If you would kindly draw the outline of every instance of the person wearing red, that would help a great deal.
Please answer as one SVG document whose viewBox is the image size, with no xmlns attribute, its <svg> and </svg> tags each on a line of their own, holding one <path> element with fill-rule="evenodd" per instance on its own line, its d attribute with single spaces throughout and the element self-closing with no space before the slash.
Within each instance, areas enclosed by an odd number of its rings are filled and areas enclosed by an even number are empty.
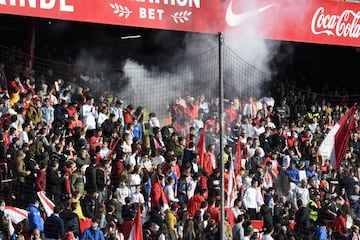
<svg viewBox="0 0 360 240">
<path fill-rule="evenodd" d="M 36 93 L 35 90 L 35 84 L 32 83 L 30 79 L 31 78 L 26 78 L 24 84 L 24 91 L 26 94 L 31 93 L 34 95 Z"/>
<path fill-rule="evenodd" d="M 208 175 L 211 175 L 213 171 L 213 169 L 216 169 L 217 167 L 217 163 L 215 153 L 214 155 L 215 149 L 215 144 L 211 144 L 207 147 L 207 151 L 205 153 L 204 161 L 203 166 L 202 166 L 204 170 L 205 170 Z"/>
<path fill-rule="evenodd" d="M 200 188 L 201 186 L 201 188 L 206 190 L 204 197 L 207 198 L 208 187 L 207 186 L 208 176 L 204 169 L 200 169 L 199 174 L 200 172 L 200 178 L 197 183 Z"/>
<path fill-rule="evenodd" d="M 158 173 L 155 180 L 153 182 L 152 180 L 151 194 L 150 192 L 151 200 L 151 205 L 152 207 L 156 206 L 160 204 L 160 200 L 162 195 L 162 186 L 161 182 L 163 178 L 163 175 Z"/>
<path fill-rule="evenodd" d="M 226 113 L 228 118 L 228 122 L 232 124 L 237 118 L 238 116 L 238 112 L 236 108 L 235 110 L 234 103 L 235 102 L 230 102 L 230 106 L 229 107 L 225 109 L 225 113 Z"/>
<path fill-rule="evenodd" d="M 72 197 L 71 184 L 71 176 L 73 172 L 76 168 L 76 166 L 75 162 L 69 160 L 65 162 L 65 172 L 63 176 L 64 179 L 65 191 L 66 196 L 70 198 Z"/>
<path fill-rule="evenodd" d="M 118 157 L 117 157 L 113 160 L 112 161 L 112 166 L 110 175 L 111 185 L 113 185 L 115 188 L 119 186 L 120 182 L 120 176 L 123 172 L 125 168 L 124 163 L 126 155 L 124 153 L 120 152 Z"/>
<path fill-rule="evenodd" d="M 20 78 L 21 77 L 17 75 L 13 80 L 9 81 L 9 87 L 8 85 L 9 91 L 9 93 L 13 93 L 15 88 L 17 88 L 19 92 L 20 93 L 24 93 L 24 88 L 21 82 Z"/>
<path fill-rule="evenodd" d="M 330 185 L 328 181 L 326 179 L 326 171 L 324 171 L 323 173 L 322 171 L 320 178 L 319 189 L 321 193 L 322 198 L 324 198 L 326 194 L 329 190 L 330 189 Z"/>
<path fill-rule="evenodd" d="M 201 189 L 198 194 L 196 194 L 191 198 L 189 199 L 187 207 L 188 211 L 188 216 L 191 220 L 193 218 L 198 210 L 200 210 L 201 203 L 204 201 L 205 201 L 205 195 L 206 191 L 205 189 Z"/>
<path fill-rule="evenodd" d="M 90 138 L 90 142 L 89 143 L 90 147 L 90 151 L 91 153 L 95 153 L 96 152 L 96 148 L 97 146 L 102 147 L 103 141 L 102 133 L 102 129 L 100 128 L 96 131 L 95 135 Z"/>
<path fill-rule="evenodd" d="M 75 133 L 74 129 L 77 127 L 81 128 L 79 129 L 83 128 L 83 124 L 81 120 L 79 120 L 79 114 L 80 113 L 77 112 L 73 113 L 73 118 L 68 125 L 68 128 L 71 132 L 73 134 Z"/>
<path fill-rule="evenodd" d="M 287 142 L 288 148 L 292 148 L 294 144 L 294 142 L 298 140 L 298 135 L 296 131 L 292 131 L 291 134 L 292 135 L 287 138 Z"/>
<path fill-rule="evenodd" d="M 224 210 L 227 214 L 228 218 L 228 222 L 232 228 L 234 227 L 235 223 L 235 217 L 233 212 L 231 208 L 230 207 L 225 207 Z M 225 206 L 226 206 L 226 202 L 225 201 Z"/>
<path fill-rule="evenodd" d="M 210 215 L 210 219 L 212 219 L 216 221 L 216 223 L 220 223 L 221 216 L 220 211 L 219 205 L 216 200 L 217 199 L 213 198 L 209 200 L 209 204 L 207 210 L 207 211 Z"/>
<path fill-rule="evenodd" d="M 134 224 L 134 220 L 127 220 L 126 222 L 125 220 L 122 226 L 122 232 L 124 236 L 124 239 L 128 239 L 130 235 L 131 231 L 132 228 Z"/>
<path fill-rule="evenodd" d="M 37 173 L 37 176 L 35 180 L 35 192 L 44 191 L 45 193 L 46 189 L 46 163 L 45 161 L 41 161 L 39 165 L 39 169 L 40 168 Z"/>
<path fill-rule="evenodd" d="M 77 102 L 72 102 L 70 103 L 69 103 L 66 109 L 68 113 L 69 118 L 73 117 L 74 115 L 77 111 Z"/>
<path fill-rule="evenodd" d="M 334 234 L 335 239 L 341 239 L 339 240 L 345 239 L 343 240 L 347 239 L 346 220 L 344 216 L 345 215 L 343 211 L 340 209 L 337 210 L 337 215 L 334 219 L 332 223 L 332 227 L 334 231 L 333 236 Z"/>
<path fill-rule="evenodd" d="M 32 95 L 34 95 L 30 92 L 26 94 L 25 98 L 24 98 L 22 103 L 24 107 L 25 111 L 27 111 L 32 103 L 33 103 L 32 100 Z"/>
<path fill-rule="evenodd" d="M 126 109 L 125 108 L 123 114 L 124 118 L 124 122 L 125 126 L 131 123 L 134 116 L 133 113 L 133 107 L 130 103 L 130 105 L 128 105 Z"/>
</svg>

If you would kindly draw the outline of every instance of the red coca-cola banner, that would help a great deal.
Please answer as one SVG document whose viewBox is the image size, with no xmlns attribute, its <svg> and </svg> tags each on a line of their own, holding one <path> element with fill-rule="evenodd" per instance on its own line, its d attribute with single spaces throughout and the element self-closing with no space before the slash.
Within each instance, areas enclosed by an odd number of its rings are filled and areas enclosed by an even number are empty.
<svg viewBox="0 0 360 240">
<path fill-rule="evenodd" d="M 89 1 L 81 0 L 0 0 L 0 13 L 7 14 L 31 16 L 65 20 L 121 25 L 148 28 L 207 33 L 213 33 L 235 31 L 241 36 L 241 34 L 271 39 L 341 45 L 360 46 L 360 4 L 356 3 L 325 0 L 303 0 L 299 1 L 279 0 L 93 0 Z"/>
</svg>

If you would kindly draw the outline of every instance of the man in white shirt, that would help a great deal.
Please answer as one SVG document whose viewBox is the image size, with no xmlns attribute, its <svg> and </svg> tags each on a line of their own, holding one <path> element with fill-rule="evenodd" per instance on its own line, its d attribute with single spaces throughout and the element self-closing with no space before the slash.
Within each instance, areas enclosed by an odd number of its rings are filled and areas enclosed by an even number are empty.
<svg viewBox="0 0 360 240">
<path fill-rule="evenodd" d="M 157 118 L 155 113 L 154 112 L 150 112 L 152 113 L 149 113 L 149 133 L 150 135 L 154 135 L 153 128 L 155 127 L 160 128 L 160 122 L 158 118 Z"/>
<path fill-rule="evenodd" d="M 137 185 L 139 186 L 136 186 L 136 188 L 135 192 L 131 194 L 132 202 L 136 204 L 140 203 L 143 204 L 145 203 L 144 197 L 142 193 L 141 192 L 141 185 Z"/>
<path fill-rule="evenodd" d="M 25 143 L 32 144 L 30 143 L 29 143 L 29 139 L 28 134 L 30 130 L 31 129 L 29 124 L 28 123 L 24 123 L 22 126 L 23 130 L 20 134 L 19 138 L 20 144 L 20 149 L 24 143 Z"/>
<path fill-rule="evenodd" d="M 93 130 L 96 129 L 96 120 L 98 116 L 98 114 L 97 107 L 93 105 L 94 101 L 94 99 L 92 98 L 88 100 L 86 104 L 83 105 L 81 110 L 82 116 L 82 120 L 84 125 L 87 125 L 87 129 L 89 130 Z"/>
<path fill-rule="evenodd" d="M 251 183 L 251 187 L 250 187 L 246 190 L 244 194 L 243 201 L 244 206 L 247 210 L 248 215 L 249 213 L 250 220 L 258 219 L 257 218 L 257 209 L 261 206 L 258 206 L 258 200 L 260 196 L 258 196 L 259 192 L 257 189 L 258 185 L 258 181 L 254 179 L 253 179 Z"/>
<path fill-rule="evenodd" d="M 117 189 L 116 187 L 115 193 L 116 191 L 119 197 L 119 201 L 120 201 L 122 205 L 124 205 L 126 204 L 125 199 L 126 197 L 130 197 L 131 193 L 131 191 L 126 185 L 125 177 L 124 177 L 120 179 L 119 187 Z"/>
<path fill-rule="evenodd" d="M 115 115 L 114 120 L 114 122 L 117 122 L 119 119 L 121 123 L 124 124 L 123 109 L 123 101 L 121 100 L 117 100 L 115 104 L 115 106 L 111 107 L 110 112 L 111 113 L 113 113 Z"/>
<path fill-rule="evenodd" d="M 203 121 L 204 115 L 203 111 L 199 111 L 198 116 L 198 117 L 194 119 L 191 123 L 191 126 L 195 128 L 196 130 L 197 131 L 198 131 L 203 128 L 204 128 L 204 123 Z"/>
<path fill-rule="evenodd" d="M 295 196 L 297 200 L 301 199 L 305 206 L 309 201 L 310 199 L 310 194 L 308 189 L 307 186 L 307 181 L 306 179 L 302 179 L 300 185 L 301 186 L 296 186 L 294 190 Z M 294 207 L 297 209 L 297 206 Z"/>
<path fill-rule="evenodd" d="M 174 202 L 179 202 L 179 200 L 175 197 L 174 188 L 175 181 L 173 177 L 171 176 L 170 175 L 167 179 L 168 183 L 165 187 L 164 189 L 164 193 L 167 199 L 170 204 Z"/>
</svg>

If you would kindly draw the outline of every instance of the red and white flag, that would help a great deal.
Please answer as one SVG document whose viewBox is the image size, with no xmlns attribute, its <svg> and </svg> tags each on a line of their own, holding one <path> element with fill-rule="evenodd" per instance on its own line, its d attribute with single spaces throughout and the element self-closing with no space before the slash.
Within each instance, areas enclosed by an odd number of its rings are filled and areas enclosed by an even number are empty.
<svg viewBox="0 0 360 240">
<path fill-rule="evenodd" d="M 134 222 L 134 225 L 133 225 L 128 239 L 131 240 L 143 240 L 143 233 L 142 226 L 141 217 L 140 202 L 138 205 L 137 211 Z"/>
<path fill-rule="evenodd" d="M 163 214 L 165 211 L 165 210 L 169 209 L 169 205 L 167 199 L 163 190 L 162 188 L 161 195 L 162 205 L 161 209 Z"/>
<path fill-rule="evenodd" d="M 205 151 L 205 129 L 203 129 L 200 135 L 200 136 L 197 146 L 197 152 L 199 156 L 199 164 L 203 169 L 204 167 Z"/>
<path fill-rule="evenodd" d="M 227 201 L 227 206 L 225 207 L 229 207 L 233 206 L 233 202 L 234 198 L 233 197 L 235 192 L 234 189 L 236 181 L 235 176 L 235 172 L 234 167 L 233 160 L 230 160 L 229 174 L 228 178 Z"/>
<path fill-rule="evenodd" d="M 319 147 L 318 152 L 318 156 L 321 156 L 322 159 L 325 160 L 329 159 L 332 166 L 336 168 L 340 165 L 344 158 L 348 145 L 350 133 L 353 128 L 355 124 L 355 117 L 354 115 L 358 105 L 354 105 L 345 113 L 343 117 L 339 119 L 339 120 L 327 135 Z"/>
<path fill-rule="evenodd" d="M 242 160 L 241 143 L 241 136 L 238 136 L 238 139 L 236 147 L 234 163 L 235 175 L 236 177 L 239 174 L 242 166 Z"/>
<path fill-rule="evenodd" d="M 29 218 L 28 217 L 28 211 L 23 209 L 18 208 L 10 206 L 6 206 L 5 209 L 5 215 L 9 215 L 11 222 L 17 224 L 25 219 Z"/>
<path fill-rule="evenodd" d="M 14 228 L 12 223 L 17 224 L 25 219 L 29 218 L 28 217 L 28 211 L 26 210 L 10 206 L 5 206 L 5 211 L 4 209 L 5 215 L 10 217 L 9 226 L 9 232 L 11 236 L 14 232 Z"/>
<path fill-rule="evenodd" d="M 48 217 L 54 212 L 54 210 L 55 204 L 46 196 L 44 191 L 38 191 L 37 194 L 40 200 L 40 202 L 44 208 L 45 211 Z"/>
</svg>

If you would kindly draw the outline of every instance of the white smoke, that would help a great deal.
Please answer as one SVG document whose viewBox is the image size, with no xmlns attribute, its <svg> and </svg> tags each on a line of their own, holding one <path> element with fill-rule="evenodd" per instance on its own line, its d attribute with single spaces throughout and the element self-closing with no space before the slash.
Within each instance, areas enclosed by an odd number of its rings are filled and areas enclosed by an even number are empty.
<svg viewBox="0 0 360 240">
<path fill-rule="evenodd" d="M 155 112 L 161 119 L 166 117 L 166 111 L 170 102 L 175 100 L 177 97 L 182 96 L 184 87 L 194 82 L 192 70 L 188 67 L 181 68 L 181 71 L 163 72 L 156 68 L 148 69 L 143 65 L 128 59 L 125 63 L 123 68 L 124 76 L 129 82 L 120 91 L 121 96 L 126 97 L 129 103 L 133 104 L 135 106 L 142 106 L 147 108 L 149 112 Z"/>
<path fill-rule="evenodd" d="M 175 49 L 174 59 L 172 71 L 168 72 L 163 72 L 156 68 L 149 70 L 143 66 L 133 61 L 126 61 L 124 69 L 125 75 L 129 80 L 130 83 L 126 91 L 134 92 L 138 102 L 142 97 L 141 104 L 149 105 L 155 111 L 159 111 L 165 107 L 171 101 L 180 95 L 185 96 L 189 91 L 189 87 L 194 91 L 191 91 L 192 96 L 197 97 L 201 94 L 205 94 L 208 97 L 217 97 L 219 88 L 218 77 L 218 38 L 216 35 L 188 33 L 184 38 L 185 49 Z M 225 92 L 225 96 L 236 97 L 242 97 L 248 95 L 258 98 L 262 97 L 266 85 L 271 79 L 272 74 L 278 70 L 270 68 L 272 59 L 278 52 L 281 43 L 264 39 L 258 36 L 266 36 L 268 31 L 273 30 L 273 24 L 270 24 L 268 29 L 258 27 L 261 15 L 258 15 L 241 26 L 241 32 L 235 28 L 225 31 L 224 36 L 225 41 L 223 46 L 224 58 L 224 75 L 225 91 L 230 90 L 231 94 Z M 159 31 L 155 37 L 156 41 L 160 44 L 164 44 L 164 38 L 169 40 L 169 32 Z M 285 49 L 284 57 L 293 51 L 290 49 Z M 253 5 L 252 1 L 241 1 Z M 258 6 L 245 6 L 250 9 Z M 156 90 L 150 87 L 143 86 L 156 86 Z M 185 59 L 192 59 L 190 62 Z"/>
</svg>

